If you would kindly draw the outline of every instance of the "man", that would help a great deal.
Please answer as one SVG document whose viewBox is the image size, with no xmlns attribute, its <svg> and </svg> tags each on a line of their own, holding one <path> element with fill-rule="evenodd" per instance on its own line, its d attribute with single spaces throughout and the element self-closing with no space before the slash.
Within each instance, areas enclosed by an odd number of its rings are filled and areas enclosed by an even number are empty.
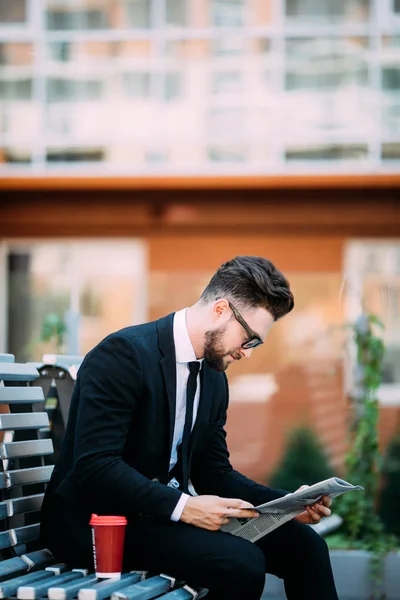
<svg viewBox="0 0 400 600">
<path fill-rule="evenodd" d="M 234 470 L 230 464 L 224 429 L 228 404 L 228 385 L 224 372 L 231 363 L 251 356 L 254 348 L 264 342 L 274 322 L 292 310 L 294 301 L 288 282 L 270 261 L 260 257 L 240 256 L 222 265 L 214 275 L 198 301 L 191 307 L 151 323 L 126 328 L 107 337 L 87 355 L 81 367 L 72 399 L 67 430 L 61 454 L 46 492 L 42 513 L 42 539 L 58 559 L 79 566 L 92 565 L 92 547 L 89 521 L 91 513 L 127 515 L 128 521 L 124 558 L 125 568 L 162 572 L 210 590 L 208 599 L 258 600 L 262 594 L 266 571 L 284 579 L 287 598 L 337 600 L 326 542 L 307 525 L 330 513 L 328 497 L 254 544 L 219 530 L 232 517 L 258 517 L 251 507 L 286 494 L 254 482 Z M 198 495 L 188 495 L 189 479 Z"/>
</svg>

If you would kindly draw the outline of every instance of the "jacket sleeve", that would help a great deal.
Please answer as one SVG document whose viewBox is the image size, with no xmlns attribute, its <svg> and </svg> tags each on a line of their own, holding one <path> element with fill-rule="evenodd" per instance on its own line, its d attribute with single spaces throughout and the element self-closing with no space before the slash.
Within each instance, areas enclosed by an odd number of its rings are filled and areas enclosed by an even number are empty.
<svg viewBox="0 0 400 600">
<path fill-rule="evenodd" d="M 124 448 L 138 404 L 143 401 L 143 377 L 139 354 L 132 340 L 121 335 L 107 338 L 88 355 L 79 374 L 80 395 L 73 449 L 74 456 L 71 480 L 81 493 L 89 497 L 101 498 L 105 505 L 112 507 L 114 511 L 129 512 L 141 512 L 169 519 L 181 496 L 180 492 L 172 488 L 149 479 L 123 461 Z"/>
<path fill-rule="evenodd" d="M 233 468 L 230 462 L 226 439 L 226 433 L 225 428 L 229 398 L 228 384 L 225 374 L 225 391 L 221 417 L 216 428 L 209 441 L 205 451 L 200 455 L 193 458 L 191 474 L 191 480 L 197 494 L 211 494 L 231 498 L 239 498 L 257 505 L 287 495 L 287 491 L 274 489 L 264 486 L 248 478 Z"/>
</svg>

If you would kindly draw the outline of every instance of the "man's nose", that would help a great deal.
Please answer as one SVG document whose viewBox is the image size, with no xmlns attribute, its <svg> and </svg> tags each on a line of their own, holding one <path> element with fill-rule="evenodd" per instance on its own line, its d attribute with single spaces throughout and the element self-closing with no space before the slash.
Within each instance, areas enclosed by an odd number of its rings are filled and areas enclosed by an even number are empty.
<svg viewBox="0 0 400 600">
<path fill-rule="evenodd" d="M 240 350 L 241 355 L 246 358 L 250 358 L 252 354 L 253 350 L 253 348 L 243 349 L 242 347 Z"/>
</svg>

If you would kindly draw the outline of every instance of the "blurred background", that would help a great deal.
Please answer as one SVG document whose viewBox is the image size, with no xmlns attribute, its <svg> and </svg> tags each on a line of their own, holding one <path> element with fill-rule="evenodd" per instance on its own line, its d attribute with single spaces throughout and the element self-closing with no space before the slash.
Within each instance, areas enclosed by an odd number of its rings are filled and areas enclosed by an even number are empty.
<svg viewBox="0 0 400 600">
<path fill-rule="evenodd" d="M 352 388 L 355 355 L 346 326 L 366 311 L 383 320 L 385 355 L 379 391 L 379 436 L 383 454 L 400 429 L 400 1 L 393 0 L 0 0 L 0 352 L 10 352 L 22 361 L 40 361 L 46 352 L 84 355 L 109 332 L 128 325 L 157 318 L 195 302 L 214 271 L 223 262 L 241 253 L 269 257 L 288 276 L 296 298 L 295 310 L 275 326 L 266 343 L 251 358 L 228 369 L 231 393 L 228 435 L 234 466 L 264 482 L 281 467 L 290 435 L 300 427 L 311 430 L 325 450 L 332 472 L 343 474 L 348 428 L 348 398 Z"/>
</svg>

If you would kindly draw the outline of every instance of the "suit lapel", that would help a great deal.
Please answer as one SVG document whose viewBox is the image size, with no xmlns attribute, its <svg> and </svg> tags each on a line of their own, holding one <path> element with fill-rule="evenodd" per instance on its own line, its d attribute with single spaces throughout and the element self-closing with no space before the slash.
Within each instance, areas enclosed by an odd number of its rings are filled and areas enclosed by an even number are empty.
<svg viewBox="0 0 400 600">
<path fill-rule="evenodd" d="M 176 405 L 176 363 L 175 350 L 173 336 L 173 321 L 174 313 L 171 314 L 159 320 L 157 324 L 159 335 L 159 346 L 163 356 L 160 362 L 167 396 L 169 415 L 169 457 L 171 453 L 175 421 Z"/>
</svg>

